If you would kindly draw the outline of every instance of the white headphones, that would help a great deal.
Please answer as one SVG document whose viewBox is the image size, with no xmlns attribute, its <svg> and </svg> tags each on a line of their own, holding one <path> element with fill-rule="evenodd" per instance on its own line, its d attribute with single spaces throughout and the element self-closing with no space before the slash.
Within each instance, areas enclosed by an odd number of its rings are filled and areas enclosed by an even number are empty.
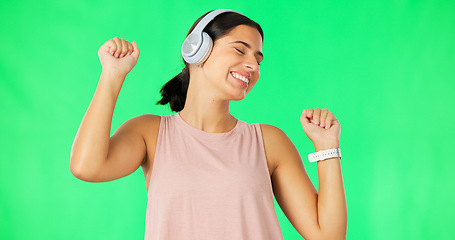
<svg viewBox="0 0 455 240">
<path fill-rule="evenodd" d="M 201 65 L 209 56 L 213 46 L 213 42 L 210 36 L 205 32 L 203 30 L 215 17 L 222 13 L 227 12 L 233 12 L 244 15 L 240 13 L 232 10 L 226 9 L 219 9 L 211 12 L 206 15 L 195 27 L 192 32 L 188 35 L 184 41 L 181 49 L 182 55 L 184 59 L 187 63 L 197 65 Z"/>
</svg>

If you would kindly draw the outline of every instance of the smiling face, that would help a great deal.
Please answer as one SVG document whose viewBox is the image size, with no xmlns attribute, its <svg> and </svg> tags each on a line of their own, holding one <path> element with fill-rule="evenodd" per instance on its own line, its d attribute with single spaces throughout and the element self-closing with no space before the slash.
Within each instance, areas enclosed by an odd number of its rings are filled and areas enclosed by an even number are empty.
<svg viewBox="0 0 455 240">
<path fill-rule="evenodd" d="M 260 77 L 259 64 L 262 60 L 262 38 L 257 29 L 247 25 L 240 25 L 235 27 L 227 34 L 216 40 L 211 53 L 207 60 L 201 66 L 201 70 L 207 84 L 215 87 L 223 93 L 225 99 L 232 100 L 242 100 L 246 95 L 254 86 Z M 248 84 L 244 82 L 246 80 Z"/>
</svg>

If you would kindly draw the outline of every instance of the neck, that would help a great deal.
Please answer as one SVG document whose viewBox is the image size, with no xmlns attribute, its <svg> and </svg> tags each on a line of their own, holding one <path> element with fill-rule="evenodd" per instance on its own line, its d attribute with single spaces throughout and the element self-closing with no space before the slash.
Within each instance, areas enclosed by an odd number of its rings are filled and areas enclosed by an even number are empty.
<svg viewBox="0 0 455 240">
<path fill-rule="evenodd" d="M 215 90 L 210 86 L 198 83 L 196 79 L 191 79 L 189 85 L 184 108 L 179 113 L 181 118 L 190 125 L 196 128 L 209 133 L 222 133 L 231 131 L 235 126 L 238 120 L 232 116 L 229 111 L 229 100 L 216 98 L 216 96 L 220 96 L 220 93 Z"/>
</svg>

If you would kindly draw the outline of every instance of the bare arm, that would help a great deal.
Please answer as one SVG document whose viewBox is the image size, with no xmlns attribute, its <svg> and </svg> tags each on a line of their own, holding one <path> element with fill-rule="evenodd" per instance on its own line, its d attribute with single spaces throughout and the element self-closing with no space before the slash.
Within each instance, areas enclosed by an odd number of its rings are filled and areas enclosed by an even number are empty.
<svg viewBox="0 0 455 240">
<path fill-rule="evenodd" d="M 123 81 L 125 77 L 102 72 L 96 91 L 81 123 L 72 146 L 70 168 L 73 174 L 78 177 L 93 176 L 102 166 L 103 161 L 107 158 L 109 147 L 111 123 L 114 109 L 121 86 L 116 86 L 111 82 L 118 81 Z"/>
<path fill-rule="evenodd" d="M 337 240 L 346 239 L 347 225 L 347 210 L 345 193 L 341 169 L 340 158 L 332 158 L 317 162 L 319 181 L 319 194 L 307 174 L 298 150 L 284 132 L 278 128 L 271 125 L 261 124 L 266 150 L 267 159 L 278 164 L 272 175 L 272 184 L 274 193 L 278 203 L 290 222 L 304 239 L 330 239 Z M 310 109 L 308 115 L 305 111 L 301 118 L 302 125 L 306 134 L 315 144 L 316 151 L 339 147 L 340 125 L 334 115 L 326 110 L 316 109 L 313 116 L 313 109 Z M 316 121 L 320 120 L 324 122 L 320 127 Z M 327 125 L 326 130 L 321 128 Z"/>
<path fill-rule="evenodd" d="M 267 159 L 279 163 L 272 175 L 272 181 L 273 191 L 279 205 L 291 223 L 304 239 L 346 239 L 347 223 L 347 212 L 345 195 L 340 162 L 339 158 L 333 158 L 318 162 L 319 188 L 319 194 L 316 190 L 307 174 L 298 150 L 292 142 L 282 130 L 271 125 L 261 124 L 266 150 Z M 333 148 L 337 146 L 325 145 L 317 145 L 316 151 Z"/>
<path fill-rule="evenodd" d="M 128 174 L 137 169 L 144 157 L 146 149 L 141 133 L 136 126 L 140 118 L 133 118 L 121 126 L 114 136 L 110 137 L 110 133 L 112 118 L 116 102 L 122 85 L 128 72 L 135 66 L 139 52 L 135 43 L 132 51 L 133 46 L 122 39 L 114 38 L 105 43 L 100 49 L 99 53 L 103 68 L 99 82 L 93 98 L 81 123 L 72 146 L 70 165 L 71 172 L 80 179 L 88 181 L 108 181 Z M 110 54 L 109 51 L 114 52 L 125 53 L 130 52 L 131 54 L 121 56 L 120 58 L 115 57 L 115 53 Z M 103 177 L 101 177 L 101 172 L 105 173 Z"/>
<path fill-rule="evenodd" d="M 323 239 L 346 239 L 347 227 L 347 206 L 344 186 L 341 168 L 340 158 L 336 157 L 317 162 L 319 181 L 319 190 L 317 206 L 318 214 L 318 221 Z M 327 108 L 317 109 L 304 109 L 302 113 L 301 120 L 302 126 L 306 134 L 314 144 L 316 153 L 318 151 L 340 147 L 340 142 L 341 126 L 338 120 L 333 113 L 329 112 Z"/>
<path fill-rule="evenodd" d="M 347 225 L 347 206 L 344 186 L 341 168 L 340 158 L 332 158 L 317 162 L 319 181 L 318 208 L 318 219 L 321 232 L 323 232 L 325 237 L 332 239 L 346 239 Z M 329 145 L 325 146 L 315 146 L 315 152 L 333 148 L 337 148 L 340 146 L 332 146 Z"/>
</svg>

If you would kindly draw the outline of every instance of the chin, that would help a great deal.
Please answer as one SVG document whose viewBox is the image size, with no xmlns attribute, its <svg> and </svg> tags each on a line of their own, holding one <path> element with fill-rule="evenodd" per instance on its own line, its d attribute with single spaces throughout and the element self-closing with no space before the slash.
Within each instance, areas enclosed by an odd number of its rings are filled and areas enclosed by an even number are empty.
<svg viewBox="0 0 455 240">
<path fill-rule="evenodd" d="M 230 88 L 228 92 L 226 92 L 226 95 L 228 99 L 234 101 L 238 101 L 243 100 L 252 89 L 249 87 L 253 87 L 252 86 L 248 86 L 248 87 L 242 89 L 237 87 Z"/>
<path fill-rule="evenodd" d="M 243 98 L 236 98 L 230 100 L 232 101 L 240 101 L 244 99 L 246 97 L 241 97 Z"/>
<path fill-rule="evenodd" d="M 247 93 L 248 92 L 244 92 L 245 93 L 238 95 L 232 97 L 234 98 L 230 99 L 234 101 L 239 101 L 244 99 L 246 97 Z"/>
</svg>

